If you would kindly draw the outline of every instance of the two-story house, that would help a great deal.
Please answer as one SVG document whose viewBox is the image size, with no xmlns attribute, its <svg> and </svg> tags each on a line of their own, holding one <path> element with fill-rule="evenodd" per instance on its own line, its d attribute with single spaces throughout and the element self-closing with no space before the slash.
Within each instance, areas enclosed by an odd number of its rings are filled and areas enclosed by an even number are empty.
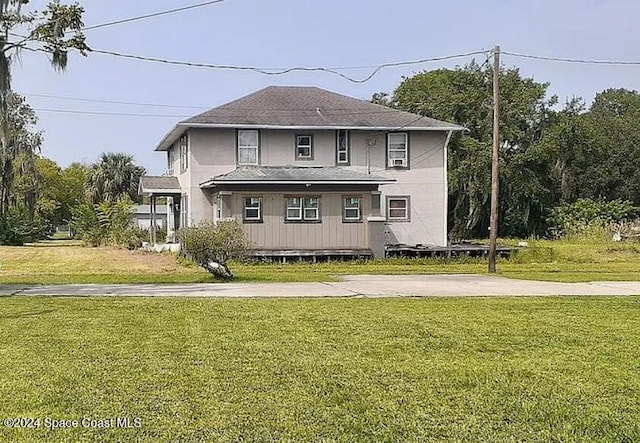
<svg viewBox="0 0 640 443">
<path fill-rule="evenodd" d="M 257 254 L 328 255 L 344 254 L 384 256 L 384 244 L 447 245 L 447 145 L 452 132 L 464 130 L 460 126 L 389 108 L 313 87 L 286 87 L 272 86 L 178 123 L 160 142 L 155 151 L 167 152 L 168 176 L 142 178 L 140 190 L 144 195 L 169 197 L 169 231 L 203 221 L 214 221 L 232 218 L 242 223 Z"/>
</svg>

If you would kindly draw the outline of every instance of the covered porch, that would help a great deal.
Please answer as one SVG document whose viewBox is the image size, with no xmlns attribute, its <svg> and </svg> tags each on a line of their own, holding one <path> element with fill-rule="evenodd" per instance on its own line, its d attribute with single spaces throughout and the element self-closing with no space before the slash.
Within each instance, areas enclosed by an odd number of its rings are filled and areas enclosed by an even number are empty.
<svg viewBox="0 0 640 443">
<path fill-rule="evenodd" d="M 150 223 L 151 243 L 155 245 L 159 240 L 163 243 L 172 243 L 176 242 L 176 232 L 181 227 L 180 222 L 181 189 L 177 178 L 166 176 L 144 176 L 140 179 L 138 194 L 149 198 L 150 210 Z M 157 200 L 160 198 L 166 198 L 166 238 L 162 239 L 157 238 L 159 228 L 158 223 Z"/>
<path fill-rule="evenodd" d="M 314 261 L 339 258 L 370 257 L 382 257 L 384 253 L 384 228 L 385 220 L 380 213 L 380 195 L 379 186 L 394 180 L 335 167 L 253 167 L 249 168 L 239 168 L 229 173 L 215 177 L 200 185 L 204 192 L 209 192 L 213 207 L 214 220 L 234 219 L 241 223 L 252 245 L 254 257 L 280 261 L 301 260 Z"/>
</svg>

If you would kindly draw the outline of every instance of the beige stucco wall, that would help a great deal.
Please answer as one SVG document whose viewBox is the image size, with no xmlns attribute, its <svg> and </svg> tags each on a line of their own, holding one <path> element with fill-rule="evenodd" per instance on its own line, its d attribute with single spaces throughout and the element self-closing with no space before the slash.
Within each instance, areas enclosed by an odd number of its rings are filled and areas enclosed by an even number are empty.
<svg viewBox="0 0 640 443">
<path fill-rule="evenodd" d="M 396 183 L 382 186 L 382 215 L 386 214 L 386 196 L 411 196 L 410 222 L 398 222 L 386 223 L 387 243 L 447 245 L 446 224 L 446 171 L 444 146 L 447 134 L 443 132 L 409 132 L 410 169 L 386 169 L 386 131 L 350 131 L 350 168 L 363 172 L 397 179 Z M 184 175 L 179 172 L 179 153 L 176 146 L 174 171 L 189 199 L 190 224 L 203 220 L 212 220 L 214 209 L 210 191 L 201 191 L 199 184 L 213 177 L 236 169 L 236 129 L 189 129 L 190 151 L 190 167 Z M 260 130 L 260 161 L 262 165 L 336 166 L 336 130 L 316 131 Z M 295 160 L 295 134 L 312 134 L 314 138 L 314 160 Z M 290 228 L 292 236 L 304 232 L 318 241 L 326 239 L 317 227 Z M 362 244 L 359 237 L 352 241 L 343 237 L 344 247 L 354 242 Z M 324 246 L 328 248 L 337 246 L 336 240 L 332 239 Z M 278 233 L 271 243 L 287 238 Z M 254 227 L 257 236 L 261 238 L 260 228 Z"/>
<path fill-rule="evenodd" d="M 382 214 L 386 216 L 386 204 L 387 196 L 409 196 L 411 204 L 410 213 L 410 222 L 387 222 L 386 231 L 387 243 L 447 245 L 447 229 L 446 222 L 447 200 L 445 153 L 446 132 L 409 132 L 409 161 L 410 169 L 386 169 L 386 132 L 351 131 L 351 168 L 364 173 L 369 171 L 375 175 L 394 178 L 397 182 L 381 186 L 382 196 Z"/>
</svg>

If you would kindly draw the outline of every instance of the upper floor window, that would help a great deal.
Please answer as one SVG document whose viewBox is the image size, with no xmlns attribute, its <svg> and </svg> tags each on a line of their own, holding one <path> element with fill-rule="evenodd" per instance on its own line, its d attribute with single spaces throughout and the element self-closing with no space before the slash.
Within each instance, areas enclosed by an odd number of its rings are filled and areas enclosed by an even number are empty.
<svg viewBox="0 0 640 443">
<path fill-rule="evenodd" d="M 180 172 L 182 173 L 186 172 L 188 168 L 189 154 L 188 149 L 189 151 L 189 142 L 187 134 L 184 134 L 180 137 L 179 142 L 180 164 Z"/>
<path fill-rule="evenodd" d="M 238 151 L 237 156 L 239 165 L 257 165 L 259 156 L 259 134 L 257 130 L 239 130 L 237 137 L 237 144 Z"/>
<path fill-rule="evenodd" d="M 188 227 L 188 195 L 186 194 L 182 194 L 181 197 L 179 204 L 180 204 L 180 226 L 178 227 Z"/>
<path fill-rule="evenodd" d="M 389 133 L 387 141 L 388 167 L 408 167 L 408 137 L 407 133 Z"/>
<path fill-rule="evenodd" d="M 300 222 L 305 221 L 320 221 L 319 204 L 319 197 L 288 197 L 286 200 L 286 208 L 285 221 L 296 221 Z"/>
<path fill-rule="evenodd" d="M 362 214 L 361 205 L 362 201 L 361 197 L 356 197 L 350 196 L 343 198 L 343 222 L 357 222 L 362 221 Z"/>
<path fill-rule="evenodd" d="M 387 199 L 387 219 L 390 221 L 410 221 L 409 202 L 409 196 L 388 196 Z"/>
<path fill-rule="evenodd" d="M 313 160 L 313 135 L 296 135 L 296 159 L 307 160 Z"/>
<path fill-rule="evenodd" d="M 349 142 L 349 132 L 346 130 L 337 130 L 337 143 L 336 160 L 337 164 L 347 165 L 350 163 Z"/>
<path fill-rule="evenodd" d="M 262 197 L 248 197 L 244 199 L 244 205 L 243 222 L 262 222 Z"/>
<path fill-rule="evenodd" d="M 167 154 L 167 174 L 169 175 L 173 175 L 174 173 L 175 152 L 173 148 L 174 147 L 172 147 L 168 149 Z"/>
</svg>

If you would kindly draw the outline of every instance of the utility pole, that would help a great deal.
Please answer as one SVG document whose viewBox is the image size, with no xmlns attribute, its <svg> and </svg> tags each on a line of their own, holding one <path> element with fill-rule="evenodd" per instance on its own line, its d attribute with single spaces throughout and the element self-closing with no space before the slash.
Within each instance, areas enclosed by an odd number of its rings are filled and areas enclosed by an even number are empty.
<svg viewBox="0 0 640 443">
<path fill-rule="evenodd" d="M 496 273 L 496 255 L 498 227 L 498 201 L 499 187 L 498 166 L 500 135 L 499 137 L 500 108 L 499 97 L 500 46 L 495 46 L 493 53 L 494 58 L 493 75 L 493 135 L 491 189 L 490 230 L 489 241 L 489 273 Z"/>
</svg>

